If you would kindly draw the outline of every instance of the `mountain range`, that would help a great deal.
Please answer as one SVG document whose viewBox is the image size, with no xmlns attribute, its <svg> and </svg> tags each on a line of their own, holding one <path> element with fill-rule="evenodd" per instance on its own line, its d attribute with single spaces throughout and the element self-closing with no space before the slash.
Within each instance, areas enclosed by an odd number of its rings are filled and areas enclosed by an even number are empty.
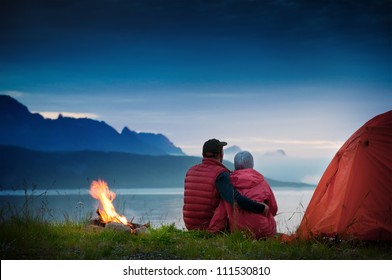
<svg viewBox="0 0 392 280">
<path fill-rule="evenodd" d="M 193 165 L 201 162 L 201 158 L 192 156 L 171 156 L 167 155 L 155 156 L 133 154 L 120 152 L 86 151 L 65 151 L 61 152 L 32 150 L 13 146 L 0 146 L 0 158 L 5 160 L 0 160 L 0 190 L 13 189 L 28 190 L 36 188 L 41 189 L 61 189 L 65 188 L 88 189 L 92 180 L 103 179 L 113 186 L 124 188 L 182 188 L 186 171 Z M 308 185 L 302 183 L 284 182 L 266 178 L 272 187 L 299 187 Z M 233 170 L 233 162 L 223 161 L 226 167 Z"/>
<path fill-rule="evenodd" d="M 104 122 L 85 118 L 77 118 L 64 117 L 61 115 L 56 119 L 45 119 L 39 114 L 30 112 L 27 107 L 20 103 L 12 97 L 5 95 L 0 95 L 0 145 L 11 145 L 23 147 L 35 150 L 48 151 L 78 151 L 83 150 L 123 152 L 135 154 L 150 155 L 185 155 L 181 149 L 177 147 L 165 136 L 161 134 L 145 133 L 144 132 L 138 133 L 125 127 L 120 133 Z"/>
<path fill-rule="evenodd" d="M 156 156 L 133 154 L 121 152 L 87 151 L 40 151 L 11 146 L 0 146 L 0 158 L 8 160 L 0 160 L 0 189 L 58 189 L 88 189 L 92 180 L 102 179 L 114 186 L 124 188 L 182 188 L 185 174 L 190 166 L 200 162 L 200 158 L 188 156 L 170 156 L 166 155 Z"/>
<path fill-rule="evenodd" d="M 143 133 L 138 133 L 125 128 L 119 133 L 104 122 L 85 118 L 77 119 L 59 116 L 56 120 L 45 119 L 41 115 L 31 112 L 23 105 L 9 96 L 0 95 L 0 190 L 20 189 L 24 190 L 35 189 L 88 188 L 92 180 L 102 179 L 115 186 L 125 188 L 183 188 L 184 177 L 187 170 L 193 165 L 201 162 L 201 158 L 186 155 L 165 136 L 161 134 Z M 272 187 L 286 186 L 297 187 L 307 185 L 300 183 L 282 182 L 266 178 Z M 232 170 L 233 162 L 224 161 L 225 165 Z M 240 147 L 233 147 L 227 152 L 240 150 Z"/>
</svg>

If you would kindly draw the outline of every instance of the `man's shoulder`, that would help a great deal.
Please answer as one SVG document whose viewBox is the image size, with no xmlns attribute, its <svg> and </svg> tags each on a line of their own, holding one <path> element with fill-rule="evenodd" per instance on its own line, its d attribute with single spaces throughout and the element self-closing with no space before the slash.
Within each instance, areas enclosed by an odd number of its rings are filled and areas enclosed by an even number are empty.
<svg viewBox="0 0 392 280">
<path fill-rule="evenodd" d="M 201 169 L 203 165 L 202 163 L 198 163 L 200 164 L 196 164 L 192 166 L 188 169 L 186 173 L 188 174 L 196 171 Z"/>
<path fill-rule="evenodd" d="M 202 176 L 212 176 L 216 178 L 219 176 L 225 176 L 229 177 L 230 173 L 230 172 L 224 165 L 220 164 L 209 164 L 205 162 L 201 162 L 203 163 L 196 164 L 189 168 L 186 174 L 188 176 L 195 176 L 193 175 Z"/>
<path fill-rule="evenodd" d="M 203 163 L 199 163 L 197 164 L 196 164 L 190 167 L 188 170 L 196 169 L 203 165 Z"/>
<path fill-rule="evenodd" d="M 222 172 L 220 172 L 217 178 L 217 179 L 222 178 L 230 178 L 230 171 L 228 170 L 222 170 Z"/>
</svg>

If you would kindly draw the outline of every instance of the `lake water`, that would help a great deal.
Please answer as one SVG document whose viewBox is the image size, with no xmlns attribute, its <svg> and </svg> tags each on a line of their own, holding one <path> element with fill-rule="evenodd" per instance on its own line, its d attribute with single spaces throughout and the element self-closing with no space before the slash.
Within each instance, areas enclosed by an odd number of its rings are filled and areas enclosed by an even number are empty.
<svg viewBox="0 0 392 280">
<path fill-rule="evenodd" d="M 97 217 L 96 210 L 99 203 L 89 195 L 88 190 L 61 189 L 59 190 L 37 190 L 25 192 L 26 191 L 0 191 L 0 218 L 2 219 L 16 213 L 23 214 L 23 209 L 29 211 L 49 221 L 82 221 L 89 217 L 93 218 Z M 152 226 L 157 226 L 174 223 L 177 228 L 184 229 L 184 224 L 182 218 L 183 196 L 183 189 L 168 188 L 164 189 L 110 189 L 117 194 L 113 203 L 118 213 L 125 216 L 135 223 L 145 223 L 150 222 Z M 278 213 L 275 219 L 277 223 L 278 232 L 285 233 L 292 233 L 298 226 L 314 191 L 314 187 L 292 188 L 294 187 L 280 187 L 272 189 L 278 204 Z"/>
</svg>

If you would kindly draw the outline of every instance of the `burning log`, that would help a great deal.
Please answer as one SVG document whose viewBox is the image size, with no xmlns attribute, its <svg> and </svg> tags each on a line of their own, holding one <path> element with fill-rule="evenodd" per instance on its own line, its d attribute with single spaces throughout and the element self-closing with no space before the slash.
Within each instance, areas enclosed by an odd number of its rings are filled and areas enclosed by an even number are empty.
<svg viewBox="0 0 392 280">
<path fill-rule="evenodd" d="M 99 227 L 108 228 L 129 232 L 133 234 L 143 233 L 148 232 L 149 224 L 141 225 L 132 223 L 132 221 L 128 221 L 126 217 L 118 214 L 115 209 L 114 205 L 112 203 L 116 196 L 114 192 L 110 191 L 105 181 L 101 180 L 93 181 L 90 188 L 90 194 L 93 198 L 97 199 L 100 203 L 100 209 L 98 208 L 96 212 L 99 217 L 92 220 L 92 224 Z"/>
<path fill-rule="evenodd" d="M 129 232 L 132 234 L 137 234 L 146 233 L 150 227 L 150 225 L 148 224 L 137 224 L 130 221 L 129 221 L 125 224 L 118 222 L 104 222 L 100 214 L 101 212 L 99 209 L 95 212 L 100 216 L 96 218 L 91 221 L 91 224 L 102 228 L 112 229 L 120 231 Z"/>
</svg>

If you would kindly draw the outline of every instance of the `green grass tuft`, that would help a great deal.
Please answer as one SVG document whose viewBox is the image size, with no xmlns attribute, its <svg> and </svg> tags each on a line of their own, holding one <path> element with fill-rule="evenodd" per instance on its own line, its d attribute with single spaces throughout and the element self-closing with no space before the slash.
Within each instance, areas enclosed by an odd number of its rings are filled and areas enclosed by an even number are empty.
<svg viewBox="0 0 392 280">
<path fill-rule="evenodd" d="M 169 260 L 181 259 L 186 260 L 249 260 L 272 259 L 284 260 L 288 259 L 301 260 L 313 259 L 317 260 L 372 259 L 392 259 L 392 242 L 374 242 L 315 240 L 304 241 L 296 240 L 289 243 L 284 243 L 278 238 L 272 238 L 260 240 L 253 240 L 241 232 L 213 234 L 202 231 L 187 231 L 176 228 L 174 224 L 151 228 L 147 232 L 136 234 L 114 229 L 98 227 L 91 224 L 91 216 L 76 220 L 67 219 L 63 222 L 57 222 L 50 219 L 50 210 L 43 204 L 40 211 L 33 210 L 28 196 L 26 196 L 26 204 L 20 209 L 9 205 L 0 209 L 0 255 L 2 260 L 11 259 L 31 260 L 36 259 L 65 260 L 102 260 L 106 259 L 115 260 L 141 259 L 152 260 L 162 259 Z"/>
<path fill-rule="evenodd" d="M 185 231 L 177 229 L 174 225 L 164 225 L 158 228 L 152 228 L 146 233 L 137 235 L 113 229 L 99 228 L 87 224 L 67 223 L 50 223 L 37 219 L 19 217 L 3 221 L 0 225 L 1 229 L 0 236 L 1 243 L 0 252 L 1 259 L 23 259 L 28 260 L 35 259 L 72 260 L 85 259 L 89 260 L 106 259 L 116 260 L 127 259 L 146 259 L 150 260 L 163 259 L 171 260 L 176 259 L 237 259 L 246 260 L 271 259 L 392 259 L 392 247 L 390 243 L 340 242 L 339 244 L 319 241 L 294 241 L 288 244 L 283 243 L 277 238 L 261 240 L 252 240 L 240 233 L 229 234 L 225 233 L 215 235 L 199 231 Z"/>
</svg>

